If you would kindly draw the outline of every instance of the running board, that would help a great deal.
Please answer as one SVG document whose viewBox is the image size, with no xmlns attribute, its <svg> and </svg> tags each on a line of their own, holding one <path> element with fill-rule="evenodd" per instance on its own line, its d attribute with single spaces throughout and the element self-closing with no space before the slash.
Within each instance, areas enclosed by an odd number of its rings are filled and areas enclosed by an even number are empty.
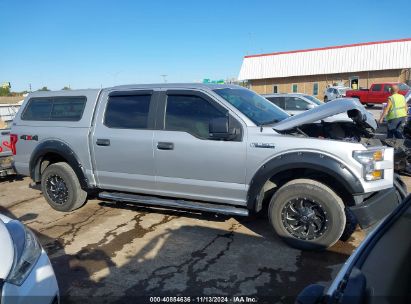
<svg viewBox="0 0 411 304">
<path fill-rule="evenodd" d="M 217 213 L 229 215 L 244 216 L 248 216 L 249 214 L 248 210 L 244 208 L 241 208 L 225 205 L 193 201 L 169 199 L 156 197 L 140 195 L 124 193 L 110 192 L 99 192 L 99 198 L 108 200 L 133 203 L 161 207 L 165 207 L 172 208 L 193 210 Z"/>
</svg>

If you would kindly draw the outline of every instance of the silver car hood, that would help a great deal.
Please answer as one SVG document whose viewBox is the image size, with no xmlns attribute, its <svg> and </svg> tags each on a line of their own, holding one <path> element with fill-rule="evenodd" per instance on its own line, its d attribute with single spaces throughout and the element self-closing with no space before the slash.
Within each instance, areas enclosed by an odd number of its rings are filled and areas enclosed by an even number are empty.
<svg viewBox="0 0 411 304">
<path fill-rule="evenodd" d="M 336 99 L 312 109 L 288 118 L 273 125 L 273 128 L 278 131 L 282 131 L 292 129 L 302 125 L 317 122 L 323 120 L 329 122 L 334 121 L 339 121 L 338 117 L 348 116 L 337 115 L 343 113 L 348 114 L 349 118 L 356 123 L 364 125 L 369 128 L 376 129 L 377 125 L 376 121 L 372 114 L 368 112 L 358 100 L 353 98 L 339 98 L 341 99 Z M 345 120 L 347 119 L 340 119 Z"/>
</svg>

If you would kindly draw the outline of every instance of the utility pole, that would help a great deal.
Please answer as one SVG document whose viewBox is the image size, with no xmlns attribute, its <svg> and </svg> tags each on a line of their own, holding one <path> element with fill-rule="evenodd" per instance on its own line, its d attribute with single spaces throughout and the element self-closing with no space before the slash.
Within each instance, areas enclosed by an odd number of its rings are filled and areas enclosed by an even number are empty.
<svg viewBox="0 0 411 304">
<path fill-rule="evenodd" d="M 167 83 L 167 79 L 165 78 L 169 75 L 163 74 L 159 76 L 163 77 L 164 84 L 165 83 Z"/>
</svg>

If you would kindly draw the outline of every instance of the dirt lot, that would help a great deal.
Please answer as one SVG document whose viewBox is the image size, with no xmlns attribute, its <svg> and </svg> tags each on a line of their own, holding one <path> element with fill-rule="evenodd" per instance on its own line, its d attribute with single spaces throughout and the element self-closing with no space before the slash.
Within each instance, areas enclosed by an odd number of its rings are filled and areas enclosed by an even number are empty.
<svg viewBox="0 0 411 304">
<path fill-rule="evenodd" d="M 39 191 L 29 187 L 30 179 L 11 178 L 0 180 L 0 212 L 19 219 L 36 232 L 44 248 L 49 254 L 58 279 L 64 303 L 96 298 L 100 302 L 141 302 L 148 298 L 133 298 L 140 296 L 153 296 L 252 295 L 267 298 L 270 303 L 274 300 L 289 301 L 307 284 L 317 282 L 328 284 L 340 267 L 364 236 L 360 230 L 346 243 L 339 242 L 329 251 L 320 253 L 302 252 L 288 247 L 274 235 L 266 219 L 236 218 L 206 214 L 151 209 L 118 203 L 109 203 L 98 200 L 89 201 L 82 209 L 69 213 L 60 213 L 50 208 Z"/>
</svg>

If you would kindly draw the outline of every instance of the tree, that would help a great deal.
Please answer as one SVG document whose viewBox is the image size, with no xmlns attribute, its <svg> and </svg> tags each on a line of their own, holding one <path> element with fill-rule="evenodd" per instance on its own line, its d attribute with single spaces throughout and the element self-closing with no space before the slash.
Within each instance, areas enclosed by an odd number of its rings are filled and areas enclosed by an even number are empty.
<svg viewBox="0 0 411 304">
<path fill-rule="evenodd" d="M 37 91 L 51 91 L 45 86 L 40 89 Z"/>
<path fill-rule="evenodd" d="M 0 96 L 6 96 L 10 95 L 10 88 L 8 87 L 0 87 Z"/>
<path fill-rule="evenodd" d="M 61 89 L 64 90 L 71 90 L 71 88 L 66 86 L 65 86 Z"/>
</svg>

